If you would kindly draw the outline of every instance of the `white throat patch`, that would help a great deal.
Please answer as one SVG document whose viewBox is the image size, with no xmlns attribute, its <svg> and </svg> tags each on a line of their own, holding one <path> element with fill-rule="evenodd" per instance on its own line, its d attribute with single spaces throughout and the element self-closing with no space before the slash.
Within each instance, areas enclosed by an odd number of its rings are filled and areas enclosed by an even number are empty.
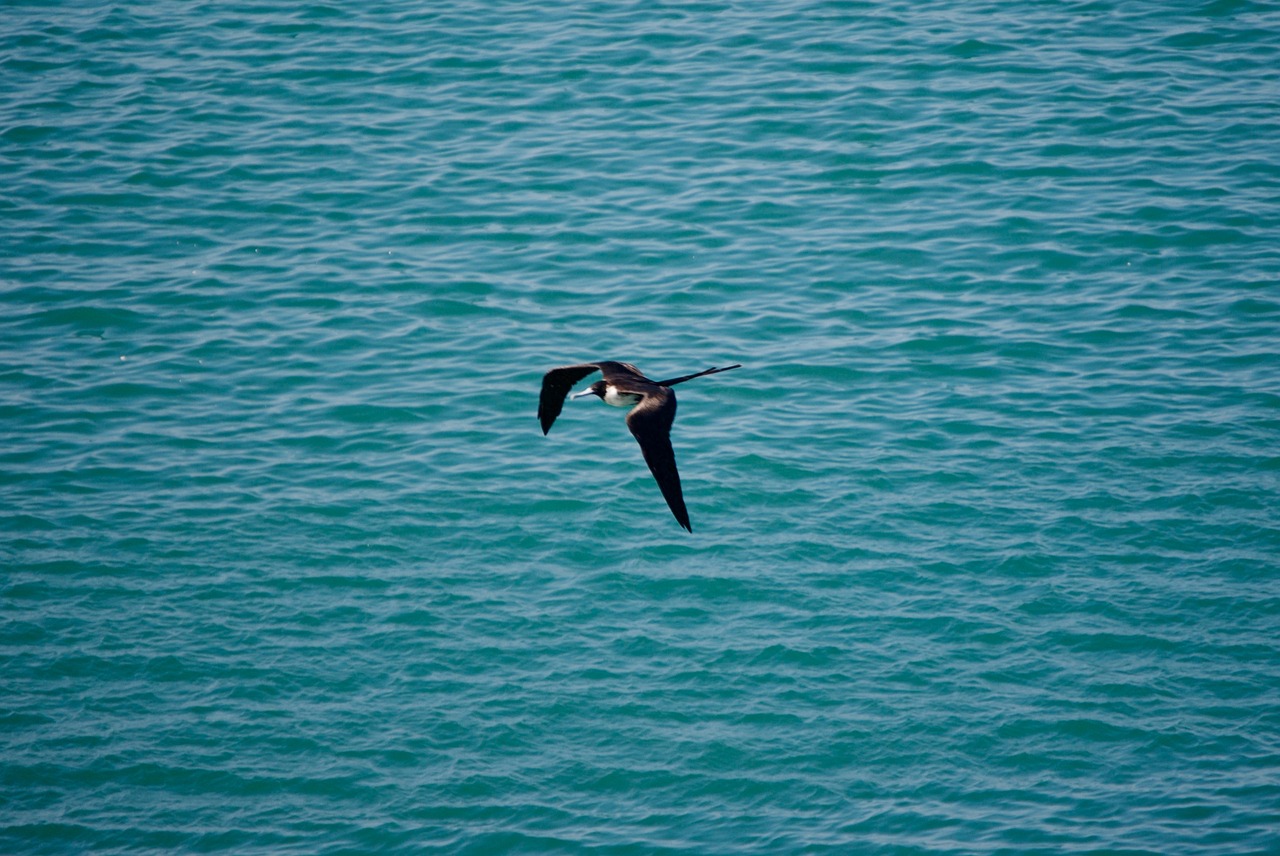
<svg viewBox="0 0 1280 856">
<path fill-rule="evenodd" d="M 640 401 L 642 396 L 631 393 L 621 393 L 612 385 L 607 385 L 603 399 L 607 404 L 618 407 L 632 407 Z"/>
</svg>

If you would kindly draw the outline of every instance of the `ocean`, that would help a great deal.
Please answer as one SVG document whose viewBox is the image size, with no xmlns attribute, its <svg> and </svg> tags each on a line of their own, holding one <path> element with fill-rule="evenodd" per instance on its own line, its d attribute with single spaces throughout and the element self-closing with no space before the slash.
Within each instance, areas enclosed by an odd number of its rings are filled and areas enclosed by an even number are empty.
<svg viewBox="0 0 1280 856">
<path fill-rule="evenodd" d="M 158 3 L 5 3 L 0 24 L 0 852 L 149 852 L 563 854 L 1276 853 L 1280 842 L 1280 4 L 1248 1 L 858 2 L 854 1 Z M 618 409 L 571 400 L 547 437 L 535 416 L 544 371 L 603 358 L 630 362 L 655 379 L 741 362 L 743 368 L 682 384 L 672 437 L 693 533 L 674 521 Z"/>
</svg>

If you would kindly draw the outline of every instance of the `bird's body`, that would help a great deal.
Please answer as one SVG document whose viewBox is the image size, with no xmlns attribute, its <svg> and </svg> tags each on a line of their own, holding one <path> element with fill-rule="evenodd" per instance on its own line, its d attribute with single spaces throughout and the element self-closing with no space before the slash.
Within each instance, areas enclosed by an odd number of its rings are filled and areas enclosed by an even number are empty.
<svg viewBox="0 0 1280 856">
<path fill-rule="evenodd" d="M 649 380 L 634 365 L 613 361 L 600 362 L 561 367 L 550 370 L 543 377 L 538 416 L 545 435 L 562 410 L 565 398 L 574 384 L 598 370 L 603 377 L 574 398 L 595 394 L 611 406 L 632 408 L 626 418 L 627 425 L 639 444 L 645 459 L 675 518 L 688 531 L 692 532 L 669 435 L 676 411 L 676 401 L 672 386 L 694 378 L 741 367 L 737 365 L 712 369 L 662 381 Z"/>
<path fill-rule="evenodd" d="M 643 399 L 643 395 L 632 392 L 626 392 L 613 385 L 606 385 L 604 394 L 600 396 L 605 403 L 617 407 L 632 407 L 640 403 Z"/>
</svg>

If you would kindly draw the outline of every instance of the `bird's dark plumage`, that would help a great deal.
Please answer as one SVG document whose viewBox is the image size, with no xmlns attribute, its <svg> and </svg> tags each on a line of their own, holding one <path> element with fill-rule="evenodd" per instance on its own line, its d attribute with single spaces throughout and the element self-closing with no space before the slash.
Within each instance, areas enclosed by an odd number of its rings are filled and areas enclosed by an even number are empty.
<svg viewBox="0 0 1280 856">
<path fill-rule="evenodd" d="M 598 370 L 603 376 L 584 394 L 594 394 L 611 405 L 632 407 L 626 418 L 627 425 L 639 444 L 646 462 L 675 518 L 688 531 L 692 532 L 670 439 L 670 432 L 676 413 L 676 397 L 670 387 L 694 378 L 741 367 L 736 364 L 661 381 L 650 381 L 634 365 L 611 360 L 556 368 L 544 374 L 540 396 L 538 415 L 544 434 L 548 433 L 562 409 L 565 398 L 574 384 Z"/>
<path fill-rule="evenodd" d="M 540 395 L 538 415 L 545 436 L 562 410 L 565 398 L 572 386 L 588 375 L 601 369 L 595 364 L 562 367 L 550 370 L 544 375 Z"/>
</svg>

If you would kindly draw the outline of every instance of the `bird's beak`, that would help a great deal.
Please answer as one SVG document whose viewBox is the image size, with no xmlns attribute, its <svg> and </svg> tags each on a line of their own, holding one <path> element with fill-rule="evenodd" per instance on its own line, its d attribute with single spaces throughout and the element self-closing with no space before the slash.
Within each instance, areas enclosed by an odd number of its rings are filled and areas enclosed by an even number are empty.
<svg viewBox="0 0 1280 856">
<path fill-rule="evenodd" d="M 594 394 L 592 390 L 589 389 L 572 395 L 571 394 L 570 398 L 575 399 L 586 397 Z"/>
</svg>

